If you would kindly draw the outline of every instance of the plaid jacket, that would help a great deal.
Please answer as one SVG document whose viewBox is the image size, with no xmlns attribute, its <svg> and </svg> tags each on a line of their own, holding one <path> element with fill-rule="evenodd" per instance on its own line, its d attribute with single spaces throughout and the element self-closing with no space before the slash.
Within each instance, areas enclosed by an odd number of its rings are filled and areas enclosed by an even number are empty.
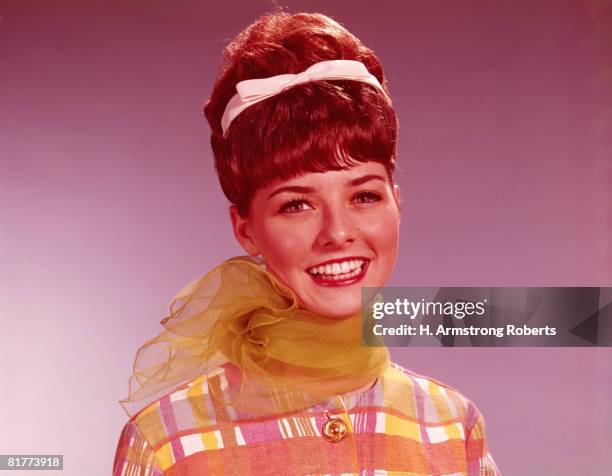
<svg viewBox="0 0 612 476">
<path fill-rule="evenodd" d="M 299 413 L 267 416 L 242 413 L 228 405 L 223 405 L 209 395 L 209 386 L 216 386 L 224 391 L 237 382 L 236 370 L 230 366 L 219 368 L 216 373 L 200 377 L 182 386 L 149 405 L 131 418 L 124 427 L 117 447 L 113 470 L 113 476 L 208 475 L 342 475 L 347 474 L 374 475 L 499 476 L 499 471 L 487 448 L 483 418 L 474 404 L 452 388 L 434 380 L 414 373 L 393 364 L 371 389 L 345 397 L 335 397 Z M 341 417 L 349 431 L 340 442 L 329 442 L 321 436 L 322 426 L 328 418 Z"/>
</svg>

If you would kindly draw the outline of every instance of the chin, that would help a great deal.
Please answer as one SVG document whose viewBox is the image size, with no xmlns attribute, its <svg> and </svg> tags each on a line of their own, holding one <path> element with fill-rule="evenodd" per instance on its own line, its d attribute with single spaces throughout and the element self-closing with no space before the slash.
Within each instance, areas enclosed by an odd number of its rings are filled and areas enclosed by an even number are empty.
<svg viewBox="0 0 612 476">
<path fill-rule="evenodd" d="M 351 300 L 327 301 L 325 306 L 319 306 L 315 305 L 311 306 L 307 305 L 304 307 L 322 316 L 334 319 L 344 319 L 352 317 L 360 313 L 361 305 L 360 299 L 357 301 L 350 299 Z"/>
<path fill-rule="evenodd" d="M 305 299 L 300 299 L 302 307 L 322 316 L 334 319 L 345 319 L 356 315 L 360 315 L 361 307 L 361 286 L 353 285 L 343 289 L 340 286 L 336 287 L 318 287 L 315 289 L 307 289 L 303 296 Z"/>
<path fill-rule="evenodd" d="M 361 317 L 357 315 L 360 311 L 358 308 L 355 312 L 347 315 L 345 314 L 333 315 L 329 314 L 325 315 L 327 318 L 337 320 L 341 320 L 358 317 Z"/>
</svg>

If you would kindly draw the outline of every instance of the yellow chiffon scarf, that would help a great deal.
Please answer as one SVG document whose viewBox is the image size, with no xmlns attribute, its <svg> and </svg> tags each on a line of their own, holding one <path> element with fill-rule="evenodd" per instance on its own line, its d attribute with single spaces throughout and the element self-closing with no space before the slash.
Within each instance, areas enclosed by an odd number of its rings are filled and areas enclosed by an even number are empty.
<svg viewBox="0 0 612 476">
<path fill-rule="evenodd" d="M 256 258 L 238 257 L 227 260 L 204 276 L 190 283 L 173 298 L 170 305 L 170 314 L 161 321 L 166 330 L 140 347 L 137 352 L 129 385 L 129 396 L 120 402 L 129 417 L 178 386 L 205 374 L 228 361 L 238 367 L 241 376 L 239 389 L 231 394 L 230 401 L 216 386 L 209 389 L 213 397 L 244 411 L 260 413 L 279 413 L 297 410 L 319 403 L 334 395 L 346 393 L 365 386 L 384 373 L 389 364 L 389 353 L 386 347 L 367 347 L 362 344 L 360 314 L 343 319 L 331 319 L 300 308 L 295 294 L 277 278 Z"/>
</svg>

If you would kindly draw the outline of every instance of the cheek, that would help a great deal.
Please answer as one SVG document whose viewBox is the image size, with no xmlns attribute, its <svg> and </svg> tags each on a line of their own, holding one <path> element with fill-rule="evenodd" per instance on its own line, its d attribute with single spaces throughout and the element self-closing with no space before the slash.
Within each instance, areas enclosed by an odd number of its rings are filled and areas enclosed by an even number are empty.
<svg viewBox="0 0 612 476">
<path fill-rule="evenodd" d="M 309 233 L 301 227 L 291 224 L 283 223 L 271 225 L 260 231 L 260 247 L 262 255 L 268 264 L 279 274 L 295 269 L 295 264 L 300 264 L 303 260 L 303 253 L 308 251 L 310 247 L 308 240 Z"/>
<path fill-rule="evenodd" d="M 372 245 L 381 253 L 395 251 L 398 242 L 399 234 L 399 214 L 394 210 L 385 210 L 385 213 L 380 213 L 370 219 L 361 229 L 364 235 Z"/>
</svg>

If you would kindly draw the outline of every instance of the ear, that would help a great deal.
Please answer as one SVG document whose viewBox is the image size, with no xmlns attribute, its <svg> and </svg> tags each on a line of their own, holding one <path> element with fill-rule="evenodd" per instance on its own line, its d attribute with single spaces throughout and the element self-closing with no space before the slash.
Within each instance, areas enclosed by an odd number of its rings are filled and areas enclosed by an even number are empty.
<svg viewBox="0 0 612 476">
<path fill-rule="evenodd" d="M 394 184 L 393 187 L 393 191 L 395 200 L 399 210 L 401 211 L 401 205 L 400 192 L 400 188 L 398 184 Z"/>
<path fill-rule="evenodd" d="M 235 205 L 231 205 L 229 209 L 233 230 L 236 239 L 244 250 L 249 254 L 255 256 L 259 254 L 258 248 L 253 238 L 251 230 L 247 219 L 240 216 L 237 208 Z"/>
</svg>

